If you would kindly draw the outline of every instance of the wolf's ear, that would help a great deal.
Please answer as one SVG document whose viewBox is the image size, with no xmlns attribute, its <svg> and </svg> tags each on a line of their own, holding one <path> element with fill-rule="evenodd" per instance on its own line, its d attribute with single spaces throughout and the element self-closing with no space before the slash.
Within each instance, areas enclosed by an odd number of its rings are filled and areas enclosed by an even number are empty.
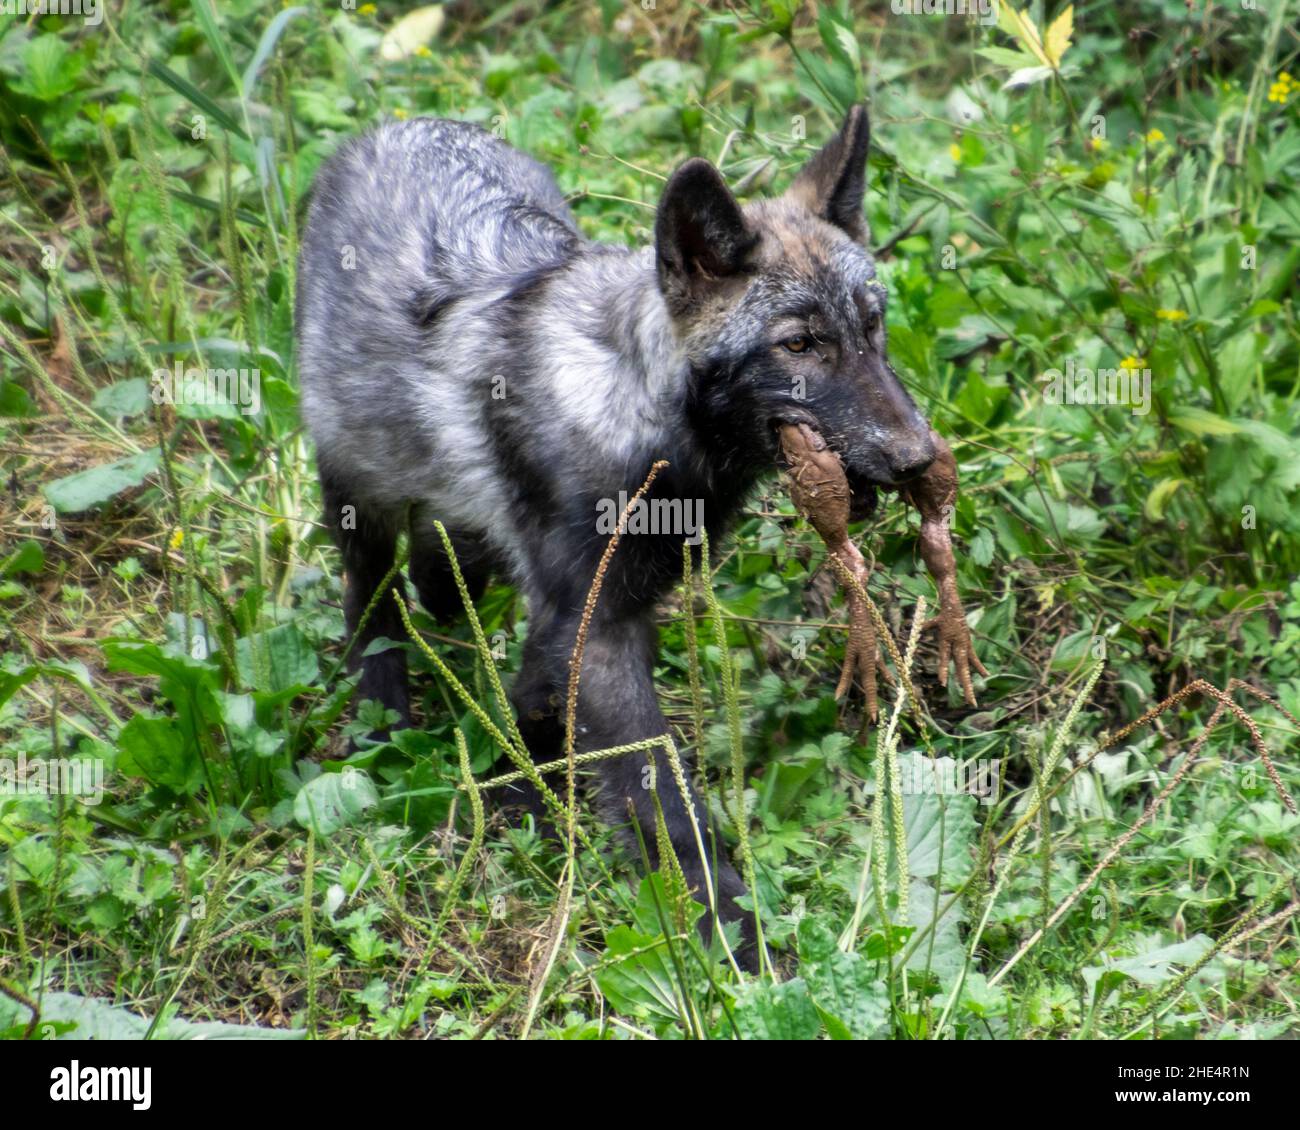
<svg viewBox="0 0 1300 1130">
<path fill-rule="evenodd" d="M 855 104 L 849 111 L 838 134 L 807 162 L 791 186 L 789 193 L 817 215 L 841 228 L 855 240 L 865 245 L 869 239 L 869 231 L 862 209 L 866 186 L 866 172 L 870 131 L 868 115 L 865 106 Z"/>
<path fill-rule="evenodd" d="M 746 227 L 740 206 L 727 187 L 720 173 L 706 160 L 694 157 L 679 167 L 668 180 L 658 206 L 655 228 L 656 253 L 660 285 L 672 305 L 687 304 L 711 283 L 739 274 L 758 237 Z"/>
</svg>

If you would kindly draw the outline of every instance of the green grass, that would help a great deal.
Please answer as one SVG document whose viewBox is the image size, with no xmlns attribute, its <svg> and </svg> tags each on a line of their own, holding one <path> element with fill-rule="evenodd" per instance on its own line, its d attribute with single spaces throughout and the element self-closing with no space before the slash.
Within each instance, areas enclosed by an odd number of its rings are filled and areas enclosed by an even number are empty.
<svg viewBox="0 0 1300 1130">
<path fill-rule="evenodd" d="M 1300 96 L 1295 4 L 1190 11 L 1175 0 L 1077 4 L 1070 41 L 1048 35 L 1045 64 L 1013 29 L 825 4 L 554 3 L 452 4 L 428 49 L 388 62 L 380 44 L 406 6 L 309 4 L 289 15 L 247 1 L 136 3 L 95 27 L 55 16 L 0 25 L 0 470 L 0 740 L 5 758 L 75 758 L 105 769 L 103 800 L 0 795 L 0 1033 L 22 1037 L 37 1007 L 46 1034 L 83 1035 L 136 1014 L 158 1036 L 177 1019 L 340 1036 L 1078 1038 L 1279 1036 L 1297 1030 L 1297 728 L 1300 700 L 1300 347 L 1294 283 L 1300 262 Z M 891 360 L 958 455 L 963 487 L 954 519 L 961 591 L 987 678 L 974 711 L 933 677 L 934 652 L 923 636 L 912 668 L 924 722 L 884 687 L 878 727 L 832 696 L 847 632 L 823 549 L 773 480 L 721 549 L 717 571 L 664 605 L 657 683 L 676 749 L 695 758 L 712 817 L 752 871 L 769 955 L 758 978 L 703 950 L 672 869 L 650 881 L 579 798 L 572 851 L 545 842 L 500 807 L 513 737 L 496 689 L 517 670 L 527 613 L 508 587 L 490 588 L 470 621 L 446 631 L 413 608 L 412 668 L 422 726 L 345 759 L 348 737 L 373 728 L 374 710 L 349 703 L 337 556 L 320 526 L 311 452 L 298 419 L 291 311 L 298 227 L 314 170 L 340 139 L 387 115 L 441 114 L 479 121 L 550 164 L 590 236 L 645 243 L 664 176 L 692 153 L 715 160 L 742 196 L 780 190 L 855 98 L 870 98 L 874 140 L 868 215 L 888 287 Z M 916 522 L 896 502 L 857 537 L 876 567 L 870 591 L 905 646 L 918 597 L 935 598 L 916 550 Z M 153 403 L 154 372 L 176 366 L 258 369 L 259 411 Z M 1041 374 L 1131 360 L 1151 371 L 1149 408 L 1049 401 Z M 942 771 L 998 764 L 996 796 L 912 788 L 933 757 Z M 1273 701 L 1233 688 L 1243 716 L 1198 692 L 1131 732 L 1124 727 L 1198 678 L 1221 689 L 1240 679 Z"/>
</svg>

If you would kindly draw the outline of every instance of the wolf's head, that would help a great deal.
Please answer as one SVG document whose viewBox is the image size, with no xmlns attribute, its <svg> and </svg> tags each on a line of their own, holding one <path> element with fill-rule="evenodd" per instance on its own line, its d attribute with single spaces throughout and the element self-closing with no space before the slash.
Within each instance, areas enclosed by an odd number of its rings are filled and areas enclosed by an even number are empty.
<svg viewBox="0 0 1300 1130">
<path fill-rule="evenodd" d="M 808 161 L 785 195 L 740 206 L 713 165 L 699 158 L 685 162 L 668 180 L 658 209 L 655 234 L 659 283 L 692 371 L 692 408 L 703 426 L 725 432 L 719 438 L 746 461 L 776 459 L 776 428 L 783 423 L 806 423 L 818 430 L 843 460 L 854 495 L 854 517 L 865 517 L 875 505 L 875 486 L 896 486 L 922 473 L 935 456 L 928 425 L 888 364 L 885 333 L 885 289 L 876 279 L 863 207 L 870 123 L 864 107 L 854 106 L 836 137 Z"/>
</svg>

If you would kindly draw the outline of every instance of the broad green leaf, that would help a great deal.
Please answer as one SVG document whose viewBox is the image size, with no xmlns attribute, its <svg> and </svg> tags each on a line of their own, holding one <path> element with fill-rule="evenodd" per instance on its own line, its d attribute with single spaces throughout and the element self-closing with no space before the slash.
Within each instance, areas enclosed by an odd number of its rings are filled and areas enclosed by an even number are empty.
<svg viewBox="0 0 1300 1130">
<path fill-rule="evenodd" d="M 45 560 L 44 550 L 39 542 L 29 539 L 19 544 L 16 549 L 0 562 L 0 577 L 6 577 L 20 573 L 37 574 L 44 568 Z"/>
<path fill-rule="evenodd" d="M 235 419 L 252 414 L 251 409 L 260 407 L 260 374 L 246 368 L 214 366 L 206 369 L 185 369 L 180 380 L 171 391 L 177 416 L 189 419 Z"/>
<path fill-rule="evenodd" d="M 888 1017 L 889 995 L 883 980 L 874 972 L 873 965 L 858 953 L 847 953 L 836 950 L 823 959 L 800 964 L 800 973 L 806 984 L 810 996 L 819 1009 L 833 1017 L 843 1025 L 852 1039 L 868 1039 L 882 1027 Z"/>
<path fill-rule="evenodd" d="M 659 907 L 668 907 L 669 901 L 662 874 L 656 871 L 642 879 L 633 913 L 633 920 L 637 929 L 644 933 L 652 935 L 659 933 L 661 926 Z M 687 925 L 691 925 L 705 913 L 703 905 L 693 900 L 687 900 L 685 908 L 686 914 L 689 919 Z"/>
<path fill-rule="evenodd" d="M 294 800 L 294 816 L 300 825 L 314 830 L 318 836 L 324 837 L 354 823 L 365 810 L 379 803 L 379 797 L 374 784 L 364 772 L 350 766 L 339 773 L 323 773 L 301 787 Z"/>
<path fill-rule="evenodd" d="M 1143 985 L 1158 985 L 1176 976 L 1175 966 L 1188 966 L 1201 958 L 1213 943 L 1205 934 L 1198 934 L 1180 943 L 1161 945 L 1159 939 L 1147 938 L 1141 940 L 1139 952 L 1133 955 L 1118 957 L 1103 956 L 1102 965 L 1085 967 L 1081 972 L 1090 993 L 1104 975 L 1117 974 Z"/>
<path fill-rule="evenodd" d="M 967 1009 L 978 1016 L 988 1017 L 1000 1012 L 1006 1007 L 1007 991 L 1003 986 L 990 987 L 984 974 L 971 969 L 967 974 L 963 983 L 962 1002 Z"/>
<path fill-rule="evenodd" d="M 166 786 L 176 792 L 193 793 L 202 785 L 201 767 L 194 748 L 172 718 L 137 714 L 125 725 L 118 736 L 119 754 L 118 769 L 130 776 L 140 777 L 153 784 Z"/>
<path fill-rule="evenodd" d="M 821 1022 L 804 982 L 798 978 L 778 984 L 752 981 L 735 1000 L 733 1010 L 742 1038 L 754 1040 L 814 1040 L 820 1032 Z"/>
<path fill-rule="evenodd" d="M 612 958 L 623 957 L 596 974 L 596 981 L 601 991 L 620 1013 L 658 1023 L 680 1022 L 681 1017 L 677 1002 L 676 978 L 664 945 L 654 945 L 658 934 L 645 934 L 625 925 L 613 928 L 606 935 L 606 956 Z"/>
<path fill-rule="evenodd" d="M 1097 540 L 1105 530 L 1105 522 L 1095 509 L 1032 493 L 1025 500 L 1023 505 L 1027 515 L 1044 536 L 1054 541 L 1059 537 L 1072 544 L 1085 544 Z"/>
<path fill-rule="evenodd" d="M 908 924 L 916 928 L 913 937 L 919 937 L 935 922 L 934 928 L 925 935 L 907 962 L 907 967 L 914 971 L 927 971 L 946 984 L 952 983 L 968 959 L 962 932 L 966 917 L 960 899 L 948 907 L 951 891 L 937 890 L 929 881 L 914 879 L 911 885 L 908 907 Z M 936 912 L 940 915 L 935 924 Z"/>
<path fill-rule="evenodd" d="M 49 503 L 60 513 L 78 513 L 104 502 L 125 490 L 138 486 L 160 466 L 160 450 L 155 447 L 135 455 L 67 476 L 46 486 L 43 490 Z"/>
<path fill-rule="evenodd" d="M 355 121 L 355 103 L 337 92 L 306 89 L 294 89 L 291 94 L 296 117 L 312 125 L 345 130 L 353 128 Z"/>
<path fill-rule="evenodd" d="M 1237 334 L 1219 347 L 1216 357 L 1221 376 L 1220 386 L 1230 411 L 1237 411 L 1254 384 L 1260 349 L 1264 342 L 1264 336 L 1246 332 Z"/>
<path fill-rule="evenodd" d="M 30 395 L 24 387 L 15 381 L 3 380 L 0 384 L 0 418 L 24 418 L 39 415 L 39 411 L 33 402 Z"/>
<path fill-rule="evenodd" d="M 136 377 L 113 383 L 98 390 L 92 400 L 93 406 L 105 416 L 116 419 L 129 416 L 139 415 L 149 410 L 151 403 L 149 384 L 144 378 Z"/>
<path fill-rule="evenodd" d="M 77 660 L 54 660 L 49 662 L 28 665 L 13 673 L 0 672 L 0 707 L 19 690 L 40 677 L 65 680 L 71 682 L 87 694 L 91 693 L 90 675 L 84 664 Z"/>
<path fill-rule="evenodd" d="M 969 550 L 971 558 L 977 566 L 986 567 L 992 562 L 995 550 L 995 544 L 993 536 L 987 528 L 981 527 L 969 541 Z"/>
<path fill-rule="evenodd" d="M 151 1021 L 136 1014 L 126 1007 L 98 999 L 65 992 L 47 992 L 41 998 L 41 1025 L 37 1032 L 45 1038 L 85 1041 L 143 1040 L 149 1032 Z M 185 1040 L 296 1040 L 305 1038 L 305 1029 L 271 1028 L 211 1021 L 193 1022 L 171 1017 L 160 1023 L 150 1038 Z M 0 997 L 0 1024 L 27 1020 L 26 1011 L 7 998 Z"/>
<path fill-rule="evenodd" d="M 768 775 L 764 782 L 764 795 L 768 802 L 766 807 L 777 816 L 783 818 L 791 815 L 794 805 L 807 785 L 821 773 L 825 765 L 825 758 L 812 756 L 774 762 L 768 769 Z"/>
<path fill-rule="evenodd" d="M 799 955 L 801 962 L 807 964 L 825 960 L 838 951 L 838 939 L 837 932 L 827 920 L 816 915 L 808 914 L 799 921 L 797 929 Z"/>
<path fill-rule="evenodd" d="M 1244 419 L 1238 422 L 1240 431 L 1254 440 L 1260 451 L 1280 460 L 1284 460 L 1293 468 L 1300 463 L 1300 454 L 1297 450 L 1297 440 L 1262 420 Z"/>
<path fill-rule="evenodd" d="M 240 677 L 245 686 L 255 691 L 280 692 L 314 684 L 319 674 L 319 660 L 315 647 L 294 624 L 285 624 L 239 639 L 235 645 L 236 661 Z"/>
<path fill-rule="evenodd" d="M 80 54 L 71 51 L 59 35 L 48 32 L 30 40 L 22 47 L 23 76 L 12 83 L 13 90 L 43 102 L 51 102 L 73 91 L 84 65 L 84 59 Z"/>
<path fill-rule="evenodd" d="M 974 768 L 945 757 L 933 758 L 914 751 L 900 756 L 900 768 L 904 780 L 903 810 L 909 873 L 916 878 L 934 878 L 941 868 L 946 881 L 955 882 L 965 877 L 969 870 L 976 798 L 968 792 L 950 795 L 962 781 L 969 782 L 975 775 Z"/>
</svg>

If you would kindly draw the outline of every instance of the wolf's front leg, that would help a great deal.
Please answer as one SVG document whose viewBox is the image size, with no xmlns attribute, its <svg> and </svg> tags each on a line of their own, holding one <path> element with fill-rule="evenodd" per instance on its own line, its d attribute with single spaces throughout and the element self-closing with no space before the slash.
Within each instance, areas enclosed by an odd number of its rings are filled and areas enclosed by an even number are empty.
<svg viewBox="0 0 1300 1130">
<path fill-rule="evenodd" d="M 736 959 L 747 969 L 755 966 L 753 915 L 737 906 L 735 899 L 746 893 L 743 882 L 712 835 L 705 815 L 687 779 L 685 800 L 664 751 L 657 749 L 620 755 L 600 763 L 602 813 L 610 824 L 625 824 L 631 808 L 655 867 L 659 867 L 649 758 L 654 757 L 654 790 L 661 806 L 670 842 L 696 900 L 709 907 L 709 875 L 718 913 L 723 922 L 740 922 L 742 943 Z M 667 734 L 669 727 L 658 707 L 652 676 L 658 634 L 649 615 L 608 619 L 597 616 L 592 622 L 585 647 L 578 696 L 575 748 L 583 752 L 624 745 Z M 705 937 L 711 937 L 712 917 L 705 917 Z"/>
<path fill-rule="evenodd" d="M 342 553 L 346 577 L 344 609 L 347 632 L 351 644 L 348 656 L 348 672 L 361 672 L 354 701 L 374 700 L 398 716 L 397 728 L 411 726 L 406 653 L 399 645 L 367 656 L 367 646 L 381 636 L 398 642 L 406 636 L 393 594 L 379 591 L 394 563 L 397 542 L 398 516 L 365 503 L 360 495 L 349 488 L 347 481 L 330 472 L 322 461 L 321 470 L 322 501 L 325 520 Z M 404 593 L 405 585 L 399 573 L 386 586 Z M 387 740 L 387 727 L 371 735 L 378 740 Z"/>
</svg>

